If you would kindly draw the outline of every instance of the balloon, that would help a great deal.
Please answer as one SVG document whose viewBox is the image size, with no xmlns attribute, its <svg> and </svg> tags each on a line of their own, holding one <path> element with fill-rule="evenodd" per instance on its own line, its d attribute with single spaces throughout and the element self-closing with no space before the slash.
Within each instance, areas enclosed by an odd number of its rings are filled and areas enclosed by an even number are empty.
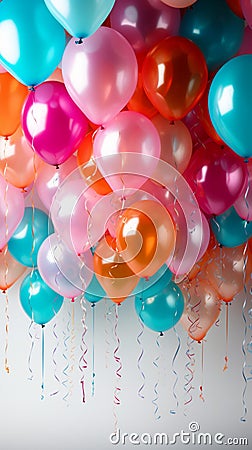
<svg viewBox="0 0 252 450">
<path fill-rule="evenodd" d="M 84 138 L 78 148 L 77 155 L 77 160 L 79 169 L 87 185 L 92 187 L 99 195 L 106 195 L 112 192 L 111 188 L 107 182 L 102 176 L 96 164 L 93 155 L 94 132 L 89 132 Z"/>
<path fill-rule="evenodd" d="M 244 285 L 248 280 L 251 274 L 252 264 L 251 257 L 244 246 L 232 248 L 217 246 L 208 252 L 209 263 L 205 266 L 205 273 L 207 278 L 218 293 L 221 299 L 227 302 L 232 301 L 234 296 L 238 294 L 242 290 Z"/>
<path fill-rule="evenodd" d="M 214 234 L 218 242 L 222 245 L 226 247 L 236 247 L 246 242 L 252 235 L 252 223 L 242 219 L 237 213 L 234 207 L 232 207 L 226 211 L 222 214 L 211 219 L 211 227 Z"/>
<path fill-rule="evenodd" d="M 0 250 L 4 247 L 13 234 L 15 230 L 21 221 L 24 214 L 24 197 L 22 193 L 17 189 L 13 186 L 7 183 L 4 178 L 0 174 L 0 199 L 1 197 L 0 206 Z"/>
<path fill-rule="evenodd" d="M 171 281 L 165 288 L 158 293 L 148 298 L 143 299 L 140 297 L 136 297 L 135 302 L 135 308 L 138 315 L 144 324 L 146 326 L 152 330 L 161 333 L 175 326 L 180 319 L 184 309 L 184 301 L 182 293 L 179 287 Z"/>
<path fill-rule="evenodd" d="M 188 168 L 184 174 L 185 178 L 191 187 L 198 201 L 200 208 L 207 214 L 214 214 L 218 215 L 223 213 L 234 204 L 239 197 L 247 182 L 247 171 L 245 163 L 233 153 L 230 149 L 221 147 L 213 142 L 209 142 L 195 152 L 191 160 Z"/>
<path fill-rule="evenodd" d="M 21 128 L 18 129 L 7 141 L 3 138 L 0 138 L 0 172 L 5 177 L 6 181 L 12 184 L 12 185 L 25 191 L 28 186 L 34 181 L 37 172 L 41 163 L 41 159 L 36 155 L 23 134 Z"/>
<path fill-rule="evenodd" d="M 16 229 L 8 243 L 9 253 L 19 262 L 25 266 L 29 267 L 33 267 L 37 266 L 37 256 L 39 248 L 48 235 L 53 233 L 53 227 L 50 219 L 43 211 L 37 208 L 26 207 L 22 220 Z"/>
<path fill-rule="evenodd" d="M 244 18 L 243 12 L 242 9 L 242 4 L 243 0 L 226 0 L 227 3 L 229 7 L 233 12 L 233 13 L 242 18 Z M 249 0 L 245 0 L 246 3 Z"/>
<path fill-rule="evenodd" d="M 188 333 L 191 338 L 201 343 L 211 326 L 215 323 L 219 316 L 221 308 L 221 302 L 215 289 L 205 280 L 199 280 L 195 279 L 188 283 L 182 283 L 181 288 L 185 301 L 185 309 L 180 322 Z"/>
<path fill-rule="evenodd" d="M 91 303 L 96 303 L 106 297 L 106 293 L 97 279 L 96 275 L 94 273 L 91 281 L 87 287 L 85 291 L 84 296 L 87 301 Z"/>
<path fill-rule="evenodd" d="M 133 293 L 134 294 L 142 299 L 146 299 L 154 296 L 164 289 L 172 280 L 172 274 L 165 263 L 153 276 L 144 278 L 140 278 L 140 279 Z"/>
<path fill-rule="evenodd" d="M 70 35 L 80 38 L 85 38 L 95 32 L 102 24 L 109 14 L 116 0 L 91 0 L 87 1 L 79 0 L 44 0 L 46 5 L 51 13 L 63 27 L 67 30 Z"/>
<path fill-rule="evenodd" d="M 132 271 L 140 277 L 148 277 L 154 275 L 157 271 L 173 253 L 175 244 L 175 239 L 176 235 L 172 219 L 166 209 L 158 202 L 151 200 L 143 200 L 134 203 L 123 211 L 118 222 L 116 237 L 117 245 L 121 255 Z"/>
<path fill-rule="evenodd" d="M 69 256 L 69 251 L 64 244 L 58 245 L 58 238 L 56 234 L 54 234 L 47 237 L 42 243 L 40 247 L 38 252 L 37 263 L 39 272 L 41 276 L 45 283 L 49 286 L 56 292 L 64 297 L 73 299 L 78 296 L 82 294 L 82 291 L 75 287 L 64 275 L 61 271 L 57 263 L 57 259 L 54 255 L 57 251 L 57 258 L 66 259 L 66 263 Z"/>
<path fill-rule="evenodd" d="M 158 114 L 152 118 L 152 122 L 156 127 L 160 137 L 161 143 L 161 153 L 160 158 L 177 169 L 182 174 L 188 165 L 191 158 L 192 152 L 192 140 L 191 135 L 188 129 L 184 123 L 180 121 L 170 122 L 159 114 Z"/>
<path fill-rule="evenodd" d="M 94 271 L 99 282 L 109 298 L 114 302 L 119 304 L 128 297 L 136 286 L 139 279 L 124 261 L 116 247 L 116 241 L 108 235 L 100 241 L 95 250 L 94 257 Z"/>
<path fill-rule="evenodd" d="M 81 44 L 76 44 L 74 38 L 69 42 L 64 53 L 62 64 L 63 77 L 67 90 L 74 101 L 78 106 L 91 121 L 96 124 L 101 124 L 110 120 L 114 117 L 125 107 L 135 90 L 137 83 L 137 73 L 138 71 L 136 58 L 133 49 L 124 37 L 119 33 L 111 28 L 101 27 Z"/>
<path fill-rule="evenodd" d="M 76 157 L 72 155 L 62 164 L 60 165 L 58 169 L 54 166 L 44 163 L 41 164 L 38 170 L 36 181 L 36 190 L 38 194 L 39 198 L 47 209 L 49 211 L 53 202 L 53 198 L 59 188 L 66 177 L 75 170 L 77 166 Z"/>
<path fill-rule="evenodd" d="M 96 164 L 111 187 L 114 191 L 124 188 L 139 188 L 153 172 L 155 167 L 149 165 L 146 156 L 153 156 L 156 160 L 157 165 L 160 154 L 160 139 L 157 130 L 149 119 L 143 115 L 139 113 L 131 111 L 123 111 L 97 131 L 94 141 L 94 148 L 93 152 Z M 139 154 L 139 163 L 146 173 L 146 178 L 138 175 L 129 175 L 128 173 L 131 166 L 131 154 Z M 109 160 L 103 158 L 109 155 L 120 155 L 121 157 Z M 108 176 L 112 172 L 116 175 Z"/>
<path fill-rule="evenodd" d="M 9 72 L 22 83 L 28 86 L 35 86 L 46 80 L 51 73 L 55 70 L 61 60 L 64 51 L 65 43 L 65 35 L 64 30 L 52 16 L 47 9 L 43 0 L 21 0 L 6 0 L 0 4 L 0 61 Z"/>
<path fill-rule="evenodd" d="M 181 35 L 193 41 L 201 50 L 204 54 L 209 71 L 215 70 L 237 53 L 242 41 L 244 29 L 244 21 L 234 15 L 228 6 L 225 0 L 211 0 L 209 3 L 204 0 L 198 0 L 196 4 L 192 8 L 188 8 L 181 21 L 180 34 Z"/>
<path fill-rule="evenodd" d="M 20 117 L 23 104 L 28 93 L 27 88 L 20 83 L 9 73 L 5 72 L 6 73 L 0 73 L 0 135 L 6 137 L 10 136 L 16 131 L 20 124 Z"/>
<path fill-rule="evenodd" d="M 114 2 L 116 3 L 110 15 L 111 27 L 121 33 L 129 42 L 137 54 L 145 54 L 155 45 L 161 40 L 168 36 L 177 35 L 179 30 L 180 20 L 180 13 L 178 9 L 163 5 L 159 0 L 122 0 Z"/>
<path fill-rule="evenodd" d="M 25 272 L 26 268 L 14 259 L 11 255 L 8 250 L 8 246 L 7 245 L 1 250 L 0 251 L 0 288 L 3 292 L 4 291 L 11 287 L 21 276 L 24 272 Z"/>
<path fill-rule="evenodd" d="M 237 55 L 250 54 L 252 53 L 252 30 L 248 25 L 245 27 L 243 39 Z"/>
<path fill-rule="evenodd" d="M 248 181 L 245 185 L 244 188 L 239 197 L 234 204 L 235 209 L 238 214 L 241 218 L 245 220 L 250 221 L 252 220 L 252 163 L 251 161 L 247 164 L 248 176 Z"/>
<path fill-rule="evenodd" d="M 211 120 L 216 131 L 221 138 L 234 152 L 243 157 L 247 158 L 252 156 L 252 149 L 251 145 L 252 135 L 252 129 L 250 121 L 251 108 L 250 107 L 250 92 L 252 92 L 252 55 L 242 55 L 231 59 L 216 74 L 211 85 L 209 93 L 209 111 Z"/>
<path fill-rule="evenodd" d="M 63 303 L 63 297 L 58 294 L 49 287 L 43 280 L 40 275 L 38 270 L 34 270 L 29 274 L 25 277 L 20 287 L 20 299 L 21 305 L 27 315 L 37 324 L 44 325 L 52 319 L 59 311 Z"/>
<path fill-rule="evenodd" d="M 169 6 L 176 8 L 185 8 L 195 3 L 198 0 L 161 0 L 163 3 Z"/>
<path fill-rule="evenodd" d="M 198 111 L 197 113 L 197 109 L 198 103 L 195 108 L 190 111 L 184 118 L 183 121 L 189 130 L 190 132 L 193 144 L 193 150 L 197 149 L 197 148 L 202 146 L 205 142 L 209 140 L 209 137 L 206 132 L 199 118 Z"/>
<path fill-rule="evenodd" d="M 157 112 L 156 108 L 154 107 L 146 95 L 143 87 L 143 83 L 141 71 L 138 74 L 138 79 L 136 89 L 132 96 L 127 105 L 128 110 L 133 111 L 135 111 L 141 113 L 147 117 L 152 118 Z"/>
<path fill-rule="evenodd" d="M 5 68 L 0 64 L 0 74 L 5 73 L 7 72 Z"/>
<path fill-rule="evenodd" d="M 252 1 L 250 0 L 240 0 L 241 10 L 242 14 L 243 14 L 246 21 L 250 28 L 252 28 Z"/>
<path fill-rule="evenodd" d="M 58 165 L 64 162 L 74 153 L 86 132 L 88 127 L 87 120 L 83 114 L 75 104 L 69 95 L 63 83 L 55 81 L 47 81 L 38 86 L 35 92 L 30 93 L 24 105 L 22 115 L 22 125 L 25 136 L 36 152 L 45 162 L 54 165 Z"/>
<path fill-rule="evenodd" d="M 200 99 L 206 87 L 208 74 L 204 57 L 200 49 L 192 42 L 179 36 L 166 38 L 159 42 L 146 56 L 143 65 L 142 73 L 144 89 L 148 97 L 157 110 L 166 118 L 170 120 L 184 118 Z"/>
</svg>

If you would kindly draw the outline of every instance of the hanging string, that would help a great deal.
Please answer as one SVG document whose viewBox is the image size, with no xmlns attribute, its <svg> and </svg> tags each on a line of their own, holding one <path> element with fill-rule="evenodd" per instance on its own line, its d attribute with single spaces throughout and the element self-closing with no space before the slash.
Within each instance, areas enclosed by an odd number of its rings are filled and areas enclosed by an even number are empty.
<svg viewBox="0 0 252 450">
<path fill-rule="evenodd" d="M 226 371 L 228 368 L 228 353 L 229 335 L 229 304 L 230 303 L 226 302 L 226 307 L 225 305 L 226 311 L 225 319 L 226 331 L 226 351 L 224 360 L 225 362 L 223 369 L 223 371 Z"/>
<path fill-rule="evenodd" d="M 71 317 L 71 313 L 72 312 L 68 311 L 68 320 L 66 326 L 66 333 L 64 329 L 63 330 L 64 341 L 63 343 L 64 347 L 63 356 L 64 361 L 65 360 L 66 364 L 62 372 L 64 378 L 63 379 L 62 384 L 66 391 L 65 395 L 63 397 L 63 401 L 67 402 L 67 406 L 69 405 L 68 401 L 69 395 L 69 372 L 68 374 L 70 363 L 69 364 L 68 352 L 68 348 L 70 337 L 70 329 Z"/>
<path fill-rule="evenodd" d="M 176 336 L 178 344 L 173 357 L 172 362 L 172 371 L 175 377 L 175 381 L 173 385 L 173 396 L 175 400 L 176 404 L 176 408 L 178 408 L 179 404 L 178 399 L 176 392 L 176 386 L 178 382 L 179 379 L 177 371 L 175 369 L 175 362 L 178 355 L 179 351 L 181 347 L 181 341 L 180 336 L 179 336 L 175 327 L 173 327 L 174 332 Z M 170 412 L 172 414 L 176 414 L 176 411 L 171 409 Z"/>
<path fill-rule="evenodd" d="M 156 344 L 158 351 L 158 356 L 154 359 L 153 364 L 158 370 L 158 377 L 157 381 L 154 386 L 154 400 L 153 398 L 152 403 L 154 406 L 154 416 L 156 420 L 158 420 L 162 417 L 161 416 L 159 413 L 159 403 L 158 405 L 159 399 L 158 387 L 159 385 L 159 367 L 158 362 L 160 358 L 160 344 L 159 340 L 162 335 L 163 337 L 163 333 L 160 333 L 157 338 L 156 340 Z"/>
<path fill-rule="evenodd" d="M 59 337 L 56 331 L 57 327 L 57 322 L 55 322 L 53 326 L 53 335 L 56 341 L 56 343 L 52 353 L 52 359 L 54 366 L 54 377 L 58 385 L 59 384 L 60 386 L 61 382 L 57 373 L 58 371 L 56 356 L 59 346 Z M 58 395 L 57 394 L 59 393 L 59 389 L 50 394 L 52 396 Z"/>
<path fill-rule="evenodd" d="M 106 297 L 105 299 L 105 310 L 104 315 L 105 325 L 104 330 L 105 328 L 105 342 L 106 346 L 105 355 L 105 368 L 108 368 L 109 366 L 110 345 L 109 334 L 108 327 L 110 324 L 110 329 L 112 329 L 112 323 L 110 318 L 111 314 L 111 311 L 109 307 L 108 306 L 108 301 Z"/>
<path fill-rule="evenodd" d="M 139 313 L 138 320 L 140 327 L 140 331 L 136 339 L 138 344 L 140 348 L 140 353 L 137 362 L 137 366 L 140 374 L 142 378 L 143 382 L 138 390 L 138 396 L 143 399 L 144 399 L 144 395 L 142 393 L 143 389 L 144 391 L 145 384 L 145 380 L 146 378 L 140 363 L 143 357 L 144 353 L 144 348 L 141 339 L 143 335 L 144 331 L 144 327 L 143 323 L 140 318 L 140 314 Z"/>
<path fill-rule="evenodd" d="M 122 364 L 121 359 L 118 353 L 120 349 L 120 341 L 117 330 L 118 328 L 118 321 L 119 317 L 118 312 L 118 304 L 115 304 L 114 309 L 115 307 L 115 314 L 114 331 L 114 335 L 116 343 L 116 346 L 113 353 L 114 357 L 114 360 L 117 366 L 118 366 L 115 372 L 116 378 L 116 385 L 114 391 L 114 409 L 113 413 L 115 422 L 115 431 L 117 431 L 118 427 L 118 419 L 116 411 L 116 407 L 120 405 L 120 400 L 119 395 L 121 391 L 121 387 L 119 385 L 122 375 L 121 376 Z"/>
<path fill-rule="evenodd" d="M 4 366 L 5 370 L 8 375 L 10 371 L 8 359 L 9 335 L 9 320 L 10 322 L 9 313 L 9 308 L 8 285 L 8 273 L 9 269 L 6 257 L 8 249 L 8 246 L 6 246 L 4 252 L 4 257 L 5 273 L 4 277 L 5 281 L 5 290 L 2 292 L 5 293 L 5 347 Z M 9 185 L 7 179 L 7 174 L 8 164 L 6 156 L 6 152 L 8 137 L 6 137 L 4 144 L 4 155 L 5 165 L 4 169 L 3 176 L 6 182 L 4 195 L 5 211 L 4 222 L 5 220 L 5 241 L 8 242 L 9 229 L 8 228 L 8 214 L 9 210 L 8 199 L 8 193 Z"/>
<path fill-rule="evenodd" d="M 199 394 L 200 399 L 204 402 L 205 401 L 203 393 L 203 388 L 204 382 L 203 384 L 204 378 L 204 340 L 202 340 L 201 343 L 201 384 L 199 390 L 200 388 L 200 396 Z"/>
<path fill-rule="evenodd" d="M 95 394 L 95 303 L 93 303 L 91 304 L 92 310 L 92 385 L 91 394 L 93 398 Z"/>
<path fill-rule="evenodd" d="M 85 387 L 85 371 L 87 368 L 87 363 L 86 356 L 88 349 L 85 339 L 86 334 L 87 332 L 86 317 L 87 313 L 86 306 L 86 302 L 84 296 L 81 296 L 80 303 L 82 311 L 82 316 L 81 321 L 83 328 L 83 330 L 81 338 L 81 351 L 82 353 L 79 362 L 79 368 L 82 374 L 81 380 L 80 380 L 82 391 L 82 402 L 84 403 L 86 402 Z"/>
<path fill-rule="evenodd" d="M 247 339 L 248 327 L 246 314 L 247 300 L 246 274 L 247 264 L 248 254 L 247 256 L 248 243 L 246 243 L 243 253 L 244 257 L 243 270 L 243 274 L 244 296 L 244 300 L 242 308 L 242 316 L 244 324 L 244 337 L 242 343 L 242 351 L 244 358 L 244 360 L 242 370 L 242 375 L 244 382 L 244 388 L 242 394 L 243 415 L 242 415 L 240 419 L 242 422 L 246 422 L 246 418 L 248 410 L 247 408 L 246 399 L 247 388 L 249 379 L 248 378 L 246 374 L 247 368 L 248 368 L 247 359 L 246 345 Z"/>
<path fill-rule="evenodd" d="M 41 400 L 44 400 L 45 384 L 45 352 L 44 335 L 44 331 L 45 325 L 42 325 L 41 328 Z"/>
<path fill-rule="evenodd" d="M 186 355 L 188 359 L 188 361 L 185 366 L 185 368 L 186 372 L 184 377 L 185 381 L 184 389 L 185 393 L 185 397 L 184 406 L 186 407 L 191 403 L 193 399 L 191 391 L 193 391 L 194 387 L 192 383 L 193 383 L 194 375 L 195 355 L 194 351 L 193 346 L 194 341 L 188 336 L 187 339 L 187 346 Z M 185 417 L 187 415 L 186 408 L 184 409 L 184 413 Z"/>
<path fill-rule="evenodd" d="M 70 340 L 71 344 L 70 355 L 70 359 L 69 378 L 69 393 L 68 400 L 72 397 L 73 393 L 73 381 L 75 366 L 75 316 L 75 307 L 74 298 L 71 303 L 72 307 L 71 308 L 71 331 Z"/>
</svg>

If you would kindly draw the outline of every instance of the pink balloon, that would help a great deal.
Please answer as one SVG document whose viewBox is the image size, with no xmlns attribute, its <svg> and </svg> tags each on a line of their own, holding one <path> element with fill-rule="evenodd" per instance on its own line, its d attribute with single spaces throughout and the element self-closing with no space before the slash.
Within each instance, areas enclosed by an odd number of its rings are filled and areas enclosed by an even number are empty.
<svg viewBox="0 0 252 450">
<path fill-rule="evenodd" d="M 193 109 L 193 110 L 189 112 L 185 118 L 183 118 L 183 122 L 187 127 L 191 135 L 194 150 L 197 148 L 201 147 L 205 142 L 209 140 L 209 137 L 205 131 L 198 116 L 196 109 Z"/>
<path fill-rule="evenodd" d="M 248 176 L 248 181 L 245 185 L 243 190 L 234 205 L 236 211 L 240 217 L 248 221 L 252 221 L 252 163 L 251 161 L 247 164 Z"/>
<path fill-rule="evenodd" d="M 247 181 L 247 173 L 246 166 L 243 160 L 227 147 L 222 148 L 221 146 L 213 142 L 207 142 L 205 146 L 199 149 L 195 152 L 187 169 L 184 174 L 185 178 L 190 185 L 198 201 L 200 208 L 207 214 L 213 214 L 217 215 L 221 214 L 231 207 L 241 194 Z"/>
<path fill-rule="evenodd" d="M 116 2 L 110 15 L 111 27 L 118 31 L 127 38 L 136 53 L 145 55 L 150 49 L 153 46 L 163 39 L 169 36 L 177 35 L 179 30 L 180 22 L 180 11 L 163 4 L 158 0 L 121 0 Z"/>
<path fill-rule="evenodd" d="M 22 125 L 25 136 L 36 152 L 47 163 L 53 165 L 58 165 L 64 162 L 74 153 L 84 136 L 88 128 L 87 119 L 73 101 L 69 95 L 63 83 L 56 81 L 46 81 L 38 86 L 35 91 L 31 91 L 24 104 L 22 115 Z"/>
<path fill-rule="evenodd" d="M 4 73 L 7 72 L 5 68 L 0 64 L 0 73 Z"/>
<path fill-rule="evenodd" d="M 244 32 L 243 39 L 240 48 L 238 52 L 238 55 L 248 54 L 252 54 L 252 29 L 248 26 L 246 26 Z"/>
<path fill-rule="evenodd" d="M 21 221 L 24 214 L 24 197 L 20 189 L 18 189 L 6 182 L 4 178 L 0 175 L 0 234 L 0 250 L 4 247 L 10 238 Z"/>
<path fill-rule="evenodd" d="M 246 21 L 250 28 L 252 28 L 252 0 L 240 0 L 240 3 L 244 17 Z"/>
<path fill-rule="evenodd" d="M 181 173 L 183 173 L 189 163 L 192 153 L 192 140 L 191 135 L 187 127 L 183 122 L 178 120 L 173 122 L 169 121 L 159 114 L 157 114 L 151 119 L 157 130 L 159 134 L 161 142 L 161 153 L 160 158 L 171 165 L 175 168 Z"/>
<path fill-rule="evenodd" d="M 76 157 L 72 154 L 58 169 L 51 165 L 44 163 L 39 168 L 35 186 L 39 197 L 42 202 L 49 211 L 55 194 L 57 190 L 60 186 L 64 179 L 73 171 L 77 168 L 77 162 Z"/>
<path fill-rule="evenodd" d="M 196 3 L 197 0 L 161 0 L 161 2 L 169 6 L 176 8 L 184 8 L 189 6 L 195 3 Z"/>
<path fill-rule="evenodd" d="M 165 208 L 169 209 L 169 207 L 173 205 L 175 201 L 175 198 L 169 190 L 164 186 L 150 179 L 148 179 L 141 187 L 141 191 L 145 192 L 150 195 L 153 200 L 155 199 L 162 203 L 162 204 Z"/>
<path fill-rule="evenodd" d="M 97 124 L 101 124 L 110 120 L 118 114 L 127 104 L 136 89 L 138 74 L 138 70 L 136 58 L 133 49 L 125 38 L 118 32 L 110 28 L 104 27 L 100 27 L 94 34 L 87 38 L 80 44 L 73 38 L 68 44 L 64 53 L 62 63 L 63 78 L 67 89 L 70 95 L 76 104 L 93 123 Z"/>
<path fill-rule="evenodd" d="M 155 127 L 149 119 L 143 115 L 139 113 L 131 111 L 125 111 L 120 113 L 112 120 L 104 125 L 96 134 L 94 140 L 94 148 L 93 153 L 98 167 L 101 172 L 114 191 L 126 188 L 139 188 L 154 171 L 155 167 L 149 165 L 146 156 L 152 156 L 156 158 L 158 163 L 161 148 L 159 135 Z M 132 154 L 139 154 L 139 163 L 144 171 L 146 177 L 137 175 L 137 167 L 132 167 Z M 136 175 L 127 175 L 132 169 L 135 170 Z M 104 158 L 109 155 L 112 157 L 108 159 Z M 113 159 L 113 155 L 120 155 Z M 116 174 L 108 176 L 111 173 Z"/>
</svg>

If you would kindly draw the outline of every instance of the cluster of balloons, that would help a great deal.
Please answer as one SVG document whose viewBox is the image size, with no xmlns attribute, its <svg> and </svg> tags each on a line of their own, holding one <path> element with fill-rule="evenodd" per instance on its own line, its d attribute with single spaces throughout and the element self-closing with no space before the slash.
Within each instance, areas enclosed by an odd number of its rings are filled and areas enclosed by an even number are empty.
<svg viewBox="0 0 252 450">
<path fill-rule="evenodd" d="M 250 110 L 252 86 L 252 2 L 244 0 L 67 0 L 3 0 L 0 6 L 0 289 L 7 290 L 29 268 L 20 288 L 20 301 L 26 313 L 37 323 L 44 325 L 60 310 L 64 298 L 74 299 L 84 295 L 87 301 L 94 304 L 106 297 L 119 304 L 129 297 L 135 298 L 136 313 L 147 327 L 161 333 L 173 327 L 180 321 L 193 340 L 201 341 L 220 314 L 221 301 L 229 303 L 242 288 L 251 271 L 252 257 L 248 243 L 252 235 L 252 130 L 250 122 Z M 43 206 L 43 210 L 35 204 L 27 206 L 26 196 L 30 189 L 35 190 Z"/>
</svg>

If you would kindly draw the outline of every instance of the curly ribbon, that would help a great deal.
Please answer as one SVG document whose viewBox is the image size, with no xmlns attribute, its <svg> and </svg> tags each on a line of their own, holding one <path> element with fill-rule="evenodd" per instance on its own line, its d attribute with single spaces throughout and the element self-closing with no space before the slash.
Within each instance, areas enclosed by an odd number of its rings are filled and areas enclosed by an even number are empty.
<svg viewBox="0 0 252 450">
<path fill-rule="evenodd" d="M 31 345 L 29 354 L 28 359 L 28 369 L 30 376 L 29 374 L 28 380 L 31 381 L 33 380 L 34 376 L 31 364 L 32 356 L 33 356 L 33 352 L 36 340 L 38 340 L 40 339 L 37 333 L 37 331 L 38 325 L 32 320 L 31 320 L 28 331 L 28 335 L 29 335 L 31 341 Z"/>
<path fill-rule="evenodd" d="M 53 350 L 52 355 L 52 359 L 54 366 L 54 377 L 56 381 L 60 386 L 61 382 L 57 373 L 58 372 L 57 367 L 56 355 L 59 347 L 59 337 L 56 331 L 57 327 L 57 323 L 55 321 L 55 323 L 53 326 L 53 335 L 56 341 L 56 344 Z M 50 394 L 52 396 L 58 395 L 57 394 L 59 393 L 59 389 Z"/>
<path fill-rule="evenodd" d="M 118 420 L 116 412 L 116 407 L 120 405 L 121 404 L 120 400 L 119 395 L 121 391 L 121 387 L 119 386 L 118 385 L 121 379 L 122 375 L 121 376 L 122 364 L 121 359 L 119 355 L 118 354 L 120 347 L 120 341 L 117 330 L 118 328 L 118 321 L 119 317 L 118 312 L 118 304 L 115 304 L 115 314 L 114 331 L 114 335 L 116 343 L 116 346 L 113 353 L 114 357 L 114 360 L 117 366 L 118 366 L 115 372 L 117 382 L 114 391 L 114 409 L 113 413 L 115 421 L 115 430 L 119 429 L 118 428 Z"/>
<path fill-rule="evenodd" d="M 108 307 L 107 299 L 105 298 L 106 309 L 105 314 L 106 325 L 105 329 L 106 341 L 105 339 L 106 345 L 105 361 L 106 367 L 108 367 L 108 363 L 110 352 L 111 343 L 110 342 L 110 335 L 111 335 L 113 340 L 116 342 L 114 337 L 113 332 L 114 327 L 113 323 L 111 319 L 113 310 L 114 309 L 114 305 L 109 299 L 110 306 Z M 110 334 L 109 332 L 108 328 L 110 328 Z"/>
<path fill-rule="evenodd" d="M 79 368 L 82 374 L 81 380 L 80 381 L 82 389 L 82 402 L 84 403 L 86 402 L 85 389 L 85 379 L 84 377 L 85 373 L 85 369 L 87 369 L 87 363 L 86 356 L 88 349 L 85 339 L 85 337 L 87 332 L 86 317 L 87 313 L 86 306 L 85 307 L 86 303 L 84 296 L 82 296 L 80 300 L 80 303 L 82 311 L 82 315 L 81 322 L 82 322 L 83 330 L 81 338 L 81 351 L 82 353 L 79 362 Z"/>
<path fill-rule="evenodd" d="M 63 346 L 64 344 L 63 359 L 65 360 L 66 364 L 62 372 L 64 378 L 62 382 L 62 386 L 65 388 L 66 392 L 64 396 L 63 397 L 63 401 L 67 402 L 67 406 L 68 406 L 69 392 L 69 386 L 68 388 L 69 382 L 69 372 L 68 374 L 70 363 L 69 364 L 68 352 L 70 335 L 70 331 L 71 315 L 70 311 L 68 311 L 68 319 L 66 327 L 66 333 L 63 328 L 63 332 L 64 339 Z"/>
<path fill-rule="evenodd" d="M 44 335 L 44 331 L 45 325 L 42 325 L 41 328 L 41 400 L 44 400 L 45 384 L 45 352 Z"/>
<path fill-rule="evenodd" d="M 9 313 L 9 300 L 7 290 L 8 283 L 7 280 L 9 270 L 8 265 L 6 258 L 7 250 L 8 252 L 8 247 L 6 246 L 4 253 L 5 274 L 4 279 L 5 277 L 5 285 L 6 289 L 2 292 L 5 294 L 5 317 L 6 321 L 5 326 L 5 349 L 4 366 L 6 373 L 10 373 L 8 358 L 9 336 L 9 320 L 10 322 Z M 4 153 L 5 165 L 4 169 L 3 176 L 6 182 L 5 193 L 4 191 L 5 214 L 4 218 L 5 224 L 5 239 L 8 243 L 9 228 L 8 230 L 8 215 L 9 209 L 7 196 L 9 187 L 6 174 L 7 174 L 8 164 L 6 157 L 6 152 L 8 137 L 6 137 L 4 144 Z"/>
<path fill-rule="evenodd" d="M 161 417 L 161 415 L 159 413 L 159 404 L 158 406 L 159 395 L 158 391 L 159 379 L 158 380 L 154 386 L 154 399 L 152 400 L 152 404 L 153 404 L 155 408 L 154 411 L 154 416 L 158 421 Z M 160 356 L 160 344 L 159 340 L 162 335 L 163 337 L 163 333 L 160 333 L 157 338 L 156 341 L 156 345 L 158 349 L 158 356 L 154 359 L 153 364 L 157 369 L 159 369 L 158 360 L 159 362 Z"/>
<path fill-rule="evenodd" d="M 91 308 L 92 306 L 92 387 L 91 392 L 92 398 L 95 394 L 95 341 L 95 303 L 92 303 Z"/>
<path fill-rule="evenodd" d="M 246 343 L 247 339 L 248 327 L 246 315 L 247 299 L 246 274 L 247 262 L 248 257 L 247 255 L 248 243 L 246 243 L 243 254 L 244 254 L 243 274 L 244 292 L 244 300 L 242 310 L 242 316 L 244 324 L 244 337 L 242 343 L 242 351 L 244 358 L 244 360 L 242 370 L 242 375 L 244 382 L 244 387 L 242 395 L 243 414 L 240 419 L 242 422 L 246 422 L 246 418 L 248 410 L 247 407 L 246 401 L 246 397 L 248 381 L 252 378 L 248 378 L 246 374 L 246 370 L 248 367 L 247 360 Z"/>
<path fill-rule="evenodd" d="M 76 340 L 75 333 L 75 307 L 74 298 L 71 303 L 72 306 L 71 311 L 71 326 L 70 341 L 71 345 L 70 352 L 70 358 L 69 379 L 69 394 L 68 399 L 72 397 L 73 391 L 73 379 L 75 367 L 75 338 Z"/>
<path fill-rule="evenodd" d="M 226 350 L 224 359 L 225 363 L 223 369 L 223 371 L 226 371 L 228 368 L 228 354 L 229 336 L 229 303 L 226 302 L 226 312 L 225 316 L 226 334 Z"/>
<path fill-rule="evenodd" d="M 201 140 L 196 130 L 200 123 L 200 119 L 199 119 L 198 115 L 195 110 L 192 110 L 192 114 L 196 117 L 197 121 L 190 129 L 190 132 L 193 134 L 197 141 L 198 142 L 194 144 L 194 149 L 195 151 L 198 146 L 203 147 L 206 149 L 205 143 Z"/>
<path fill-rule="evenodd" d="M 181 347 L 181 340 L 179 335 L 175 327 L 173 327 L 174 332 L 176 336 L 178 344 L 173 357 L 172 362 L 172 371 L 175 377 L 175 381 L 173 385 L 173 396 L 175 400 L 176 404 L 176 408 L 178 408 L 179 404 L 178 399 L 176 392 L 176 387 L 179 379 L 177 371 L 175 369 L 175 362 Z M 170 410 L 171 415 L 172 414 L 176 414 L 176 411 L 174 410 Z"/>
<path fill-rule="evenodd" d="M 188 358 L 188 362 L 186 363 L 185 368 L 186 372 L 184 378 L 185 382 L 184 386 L 185 396 L 184 406 L 186 407 L 192 402 L 193 398 L 191 392 L 194 388 L 193 384 L 194 376 L 195 355 L 194 351 L 193 346 L 194 341 L 188 336 L 187 339 L 187 344 L 186 357 Z M 187 415 L 186 410 L 187 409 L 184 409 L 184 413 L 185 417 Z"/>
<path fill-rule="evenodd" d="M 200 388 L 200 394 L 199 396 L 200 398 L 204 403 L 205 399 L 203 393 L 203 389 L 204 371 L 204 340 L 202 340 L 201 345 L 201 384 L 199 390 Z"/>
<path fill-rule="evenodd" d="M 144 394 L 143 396 L 142 392 L 145 386 L 145 380 L 146 378 L 141 366 L 141 364 L 140 364 L 144 354 L 144 348 L 142 343 L 141 338 L 143 335 L 144 331 L 144 327 L 143 323 L 140 318 L 140 314 L 139 313 L 138 320 L 139 324 L 141 328 L 136 340 L 140 348 L 140 353 L 137 362 L 137 366 L 140 374 L 142 378 L 143 382 L 138 390 L 138 396 L 143 399 L 144 399 Z"/>
</svg>

